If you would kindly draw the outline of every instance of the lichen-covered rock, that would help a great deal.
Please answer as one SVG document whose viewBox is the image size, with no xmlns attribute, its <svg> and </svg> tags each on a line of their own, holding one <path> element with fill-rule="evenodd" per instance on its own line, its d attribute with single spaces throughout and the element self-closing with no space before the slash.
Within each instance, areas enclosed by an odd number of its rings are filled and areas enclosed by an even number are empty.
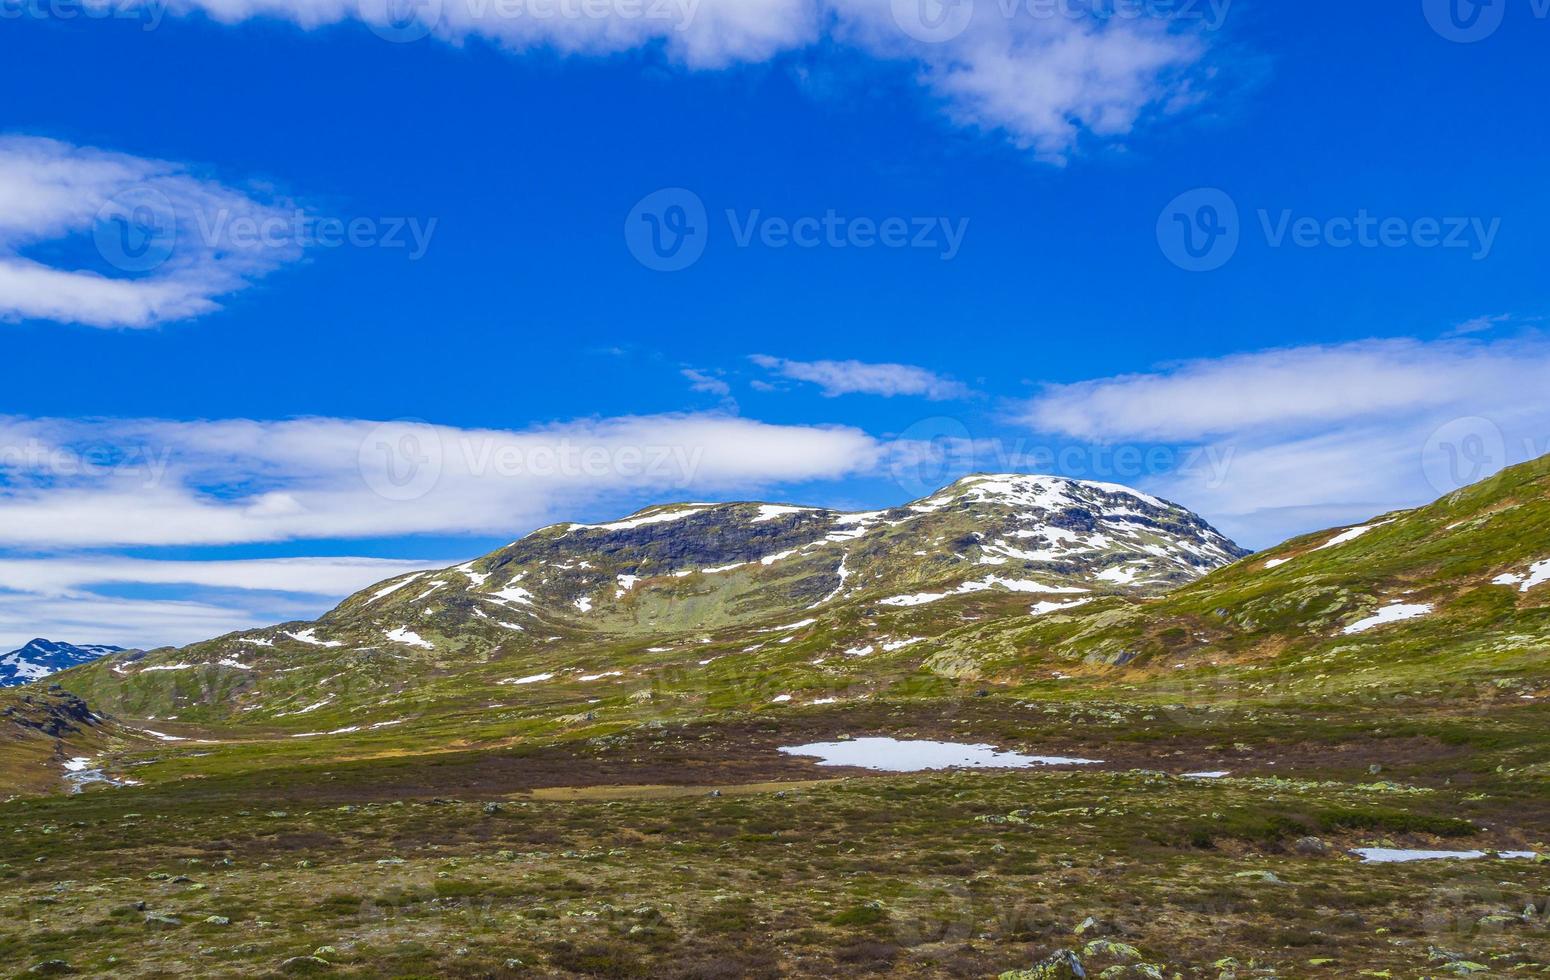
<svg viewBox="0 0 1550 980">
<path fill-rule="evenodd" d="M 1079 956 L 1075 952 L 1068 950 L 1060 950 L 1029 969 L 1008 971 L 1001 974 L 997 980 L 1086 980 L 1088 975 Z"/>
<path fill-rule="evenodd" d="M 1127 944 L 1099 938 L 1089 942 L 1083 947 L 1082 955 L 1089 958 L 1104 957 L 1129 961 L 1142 959 L 1142 954 L 1136 948 Z"/>
</svg>

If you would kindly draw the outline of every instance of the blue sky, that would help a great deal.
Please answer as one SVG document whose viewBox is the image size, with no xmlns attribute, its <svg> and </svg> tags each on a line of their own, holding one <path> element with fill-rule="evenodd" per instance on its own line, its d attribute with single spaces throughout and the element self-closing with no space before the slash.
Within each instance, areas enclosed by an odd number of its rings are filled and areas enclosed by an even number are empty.
<svg viewBox="0 0 1550 980">
<path fill-rule="evenodd" d="M 664 499 L 779 498 L 858 508 L 898 503 L 973 469 L 1027 469 L 1136 484 L 1190 506 L 1250 547 L 1431 499 L 1462 481 L 1550 449 L 1545 387 L 1550 135 L 1537 86 L 1550 31 L 1544 0 L 1494 0 L 1474 41 L 1444 3 L 1121 3 L 959 0 L 932 36 L 908 0 L 703 0 L 651 5 L 431 0 L 393 27 L 381 2 L 195 0 L 169 8 L 122 3 L 88 17 L 67 0 L 0 0 L 0 81 L 14 94 L 0 111 L 0 340 L 8 371 L 0 428 L 0 647 L 39 634 L 80 642 L 175 642 L 323 610 L 338 596 L 416 562 L 462 560 L 555 519 L 596 520 Z M 395 456 L 436 470 L 434 483 L 397 485 L 384 468 Z M 242 218 L 274 233 L 243 238 Z"/>
</svg>

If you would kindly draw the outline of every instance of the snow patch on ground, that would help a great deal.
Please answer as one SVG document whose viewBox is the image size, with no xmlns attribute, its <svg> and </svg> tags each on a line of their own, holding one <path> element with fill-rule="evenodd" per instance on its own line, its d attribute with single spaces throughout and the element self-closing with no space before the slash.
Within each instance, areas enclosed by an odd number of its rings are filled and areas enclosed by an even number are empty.
<svg viewBox="0 0 1550 980">
<path fill-rule="evenodd" d="M 1091 600 L 1085 599 L 1076 599 L 1064 602 L 1050 601 L 1039 602 L 1030 607 L 1030 616 L 1038 616 L 1083 605 Z"/>
<path fill-rule="evenodd" d="M 1342 632 L 1347 635 L 1361 633 L 1379 626 L 1421 617 L 1432 612 L 1434 607 L 1430 604 L 1416 604 L 1394 603 L 1378 610 L 1374 615 L 1358 621 L 1344 628 Z"/>
<path fill-rule="evenodd" d="M 543 682 L 553 679 L 554 673 L 539 673 L 541 674 L 530 675 L 525 677 L 508 679 L 497 682 L 503 685 L 525 685 Z"/>
<path fill-rule="evenodd" d="M 880 600 L 880 604 L 899 607 L 917 606 L 932 603 L 953 595 L 971 594 L 997 588 L 1019 593 L 1082 594 L 1089 590 L 1075 587 L 1050 586 L 1036 581 L 1011 579 L 992 575 L 981 580 L 964 582 L 952 590 L 940 593 L 920 593 L 890 597 Z"/>
<path fill-rule="evenodd" d="M 398 590 L 418 580 L 428 573 L 422 572 L 413 574 L 402 580 L 387 586 L 374 593 L 368 600 L 367 604 L 373 603 Z"/>
<path fill-rule="evenodd" d="M 569 525 L 568 531 L 585 530 L 595 530 L 612 531 L 627 530 L 649 525 L 679 520 L 704 511 L 704 507 L 659 511 L 647 515 L 599 525 L 575 524 Z"/>
<path fill-rule="evenodd" d="M 1047 756 L 1035 756 L 999 751 L 993 745 L 959 743 L 925 740 L 903 740 L 885 737 L 869 737 L 836 742 L 812 743 L 778 749 L 783 754 L 819 758 L 819 766 L 850 766 L 889 772 L 911 772 L 955 768 L 1026 768 L 1039 765 L 1096 765 L 1100 760 Z"/>
<path fill-rule="evenodd" d="M 1491 856 L 1488 852 L 1477 850 L 1451 851 L 1443 850 L 1403 849 L 1371 847 L 1353 849 L 1352 853 L 1362 857 L 1364 863 L 1403 863 L 1432 860 L 1477 860 Z M 1498 857 L 1510 859 L 1533 859 L 1537 854 L 1532 851 L 1506 851 L 1497 853 Z"/>
<path fill-rule="evenodd" d="M 425 640 L 415 632 L 405 627 L 398 627 L 391 630 L 384 631 L 384 635 L 391 641 L 424 649 L 434 649 L 434 645 Z"/>
<path fill-rule="evenodd" d="M 1341 545 L 1357 538 L 1376 528 L 1393 522 L 1392 519 L 1365 525 L 1349 528 L 1313 550 L 1321 550 Z"/>
<path fill-rule="evenodd" d="M 750 523 L 762 523 L 783 516 L 811 511 L 813 508 L 797 506 L 761 504 L 757 514 Z"/>
<path fill-rule="evenodd" d="M 343 646 L 342 641 L 324 641 L 316 637 L 314 628 L 309 628 L 293 633 L 281 631 L 283 635 L 303 643 L 326 648 L 335 648 Z"/>
<path fill-rule="evenodd" d="M 1505 573 L 1492 580 L 1494 584 L 1509 586 L 1518 586 L 1520 592 L 1527 592 L 1540 585 L 1550 581 L 1550 558 L 1532 564 L 1525 574 Z"/>
</svg>

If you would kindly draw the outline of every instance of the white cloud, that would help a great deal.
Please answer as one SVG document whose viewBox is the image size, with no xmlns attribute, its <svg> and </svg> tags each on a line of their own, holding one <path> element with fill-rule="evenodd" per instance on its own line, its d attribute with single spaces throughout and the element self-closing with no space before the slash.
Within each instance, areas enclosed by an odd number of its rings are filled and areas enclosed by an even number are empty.
<svg viewBox="0 0 1550 980">
<path fill-rule="evenodd" d="M 886 363 L 867 363 L 854 360 L 801 362 L 757 354 L 749 358 L 756 364 L 782 377 L 819 385 L 826 397 L 857 393 L 890 397 L 898 395 L 921 396 L 933 400 L 947 400 L 971 397 L 973 393 L 967 386 L 917 366 Z"/>
<path fill-rule="evenodd" d="M 720 378 L 701 370 L 690 368 L 683 368 L 680 373 L 683 377 L 689 381 L 691 390 L 698 392 L 712 394 L 723 397 L 731 396 L 731 388 L 729 384 Z"/>
<path fill-rule="evenodd" d="M 180 645 L 266 624 L 315 617 L 324 607 L 302 604 L 288 608 L 267 604 L 252 609 L 230 602 L 125 599 L 99 596 L 55 598 L 34 595 L 0 593 L 0 651 L 10 651 L 37 637 L 78 644 L 99 643 L 146 649 L 167 645 Z"/>
<path fill-rule="evenodd" d="M 1107 5 L 1019 3 L 967 0 L 940 5 L 956 20 L 943 32 L 920 18 L 933 13 L 922 0 L 477 0 L 429 0 L 407 7 L 385 0 L 174 0 L 168 9 L 175 14 L 202 12 L 226 24 L 259 17 L 281 17 L 307 28 L 356 19 L 390 40 L 413 40 L 429 35 L 453 44 L 479 37 L 516 52 L 550 50 L 573 55 L 605 55 L 645 48 L 661 49 L 670 60 L 696 70 L 770 61 L 783 54 L 829 44 L 857 49 L 877 59 L 908 64 L 949 117 L 963 124 L 1004 132 L 1012 141 L 1052 161 L 1062 161 L 1086 134 L 1110 139 L 1128 134 L 1148 112 L 1165 113 L 1188 103 L 1194 95 L 1188 75 L 1197 71 L 1208 49 L 1204 39 L 1226 14 L 1226 2 L 1158 7 L 1155 16 L 1094 16 Z M 138 5 L 160 14 L 162 0 L 142 0 Z M 388 11 L 409 14 L 414 20 L 393 20 Z"/>
<path fill-rule="evenodd" d="M 773 425 L 721 414 L 690 414 L 587 420 L 519 431 L 470 429 L 343 419 L 268 421 L 65 420 L 0 418 L 0 546 L 45 548 L 228 543 L 427 534 L 501 534 L 562 518 L 574 518 L 583 508 L 837 478 L 876 468 L 885 449 L 871 437 L 853 428 Z"/>
<path fill-rule="evenodd" d="M 341 598 L 374 583 L 411 571 L 441 567 L 449 563 L 362 558 L 314 558 L 208 561 L 159 561 L 111 557 L 63 557 L 55 558 L 0 559 L 0 650 L 9 650 L 37 636 L 71 642 L 98 642 L 143 647 L 192 642 L 234 631 L 300 618 L 313 618 Z M 184 598 L 128 598 L 112 595 L 113 586 L 184 586 Z"/>
<path fill-rule="evenodd" d="M 187 585 L 227 589 L 275 591 L 321 595 L 346 595 L 377 582 L 410 572 L 443 567 L 450 563 L 351 557 L 186 561 L 136 559 L 119 557 L 64 557 L 56 558 L 0 558 L 0 589 L 63 597 L 80 596 L 92 586 L 123 584 Z"/>
<path fill-rule="evenodd" d="M 255 279 L 300 256 L 298 210 L 287 202 L 239 190 L 196 176 L 182 165 L 80 147 L 45 138 L 0 136 L 0 319 L 42 319 L 104 327 L 145 327 L 218 310 L 218 299 L 248 286 Z M 90 240 L 90 262 L 46 264 L 24 254 L 33 247 L 67 244 L 73 239 Z"/>
<path fill-rule="evenodd" d="M 1496 341 L 1393 339 L 1271 350 L 1186 362 L 1154 372 L 1051 387 L 1026 406 L 1020 417 L 1034 429 L 1105 443 L 1177 443 L 1203 450 L 1193 464 L 1146 482 L 1148 488 L 1192 507 L 1250 546 L 1265 546 L 1288 536 L 1430 501 L 1456 487 L 1550 450 L 1550 405 L 1537 395 L 1550 377 L 1550 341 L 1533 335 Z"/>
</svg>

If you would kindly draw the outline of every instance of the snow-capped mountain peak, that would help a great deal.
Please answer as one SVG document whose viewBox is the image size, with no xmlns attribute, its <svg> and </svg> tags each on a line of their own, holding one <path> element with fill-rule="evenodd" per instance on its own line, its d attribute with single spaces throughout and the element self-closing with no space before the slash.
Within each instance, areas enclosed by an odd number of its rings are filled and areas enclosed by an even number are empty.
<svg viewBox="0 0 1550 980">
<path fill-rule="evenodd" d="M 122 652 L 122 648 L 105 645 L 74 645 L 37 637 L 22 647 L 0 656 L 0 687 L 21 685 L 39 680 L 59 671 L 88 662 L 113 653 Z"/>
</svg>

